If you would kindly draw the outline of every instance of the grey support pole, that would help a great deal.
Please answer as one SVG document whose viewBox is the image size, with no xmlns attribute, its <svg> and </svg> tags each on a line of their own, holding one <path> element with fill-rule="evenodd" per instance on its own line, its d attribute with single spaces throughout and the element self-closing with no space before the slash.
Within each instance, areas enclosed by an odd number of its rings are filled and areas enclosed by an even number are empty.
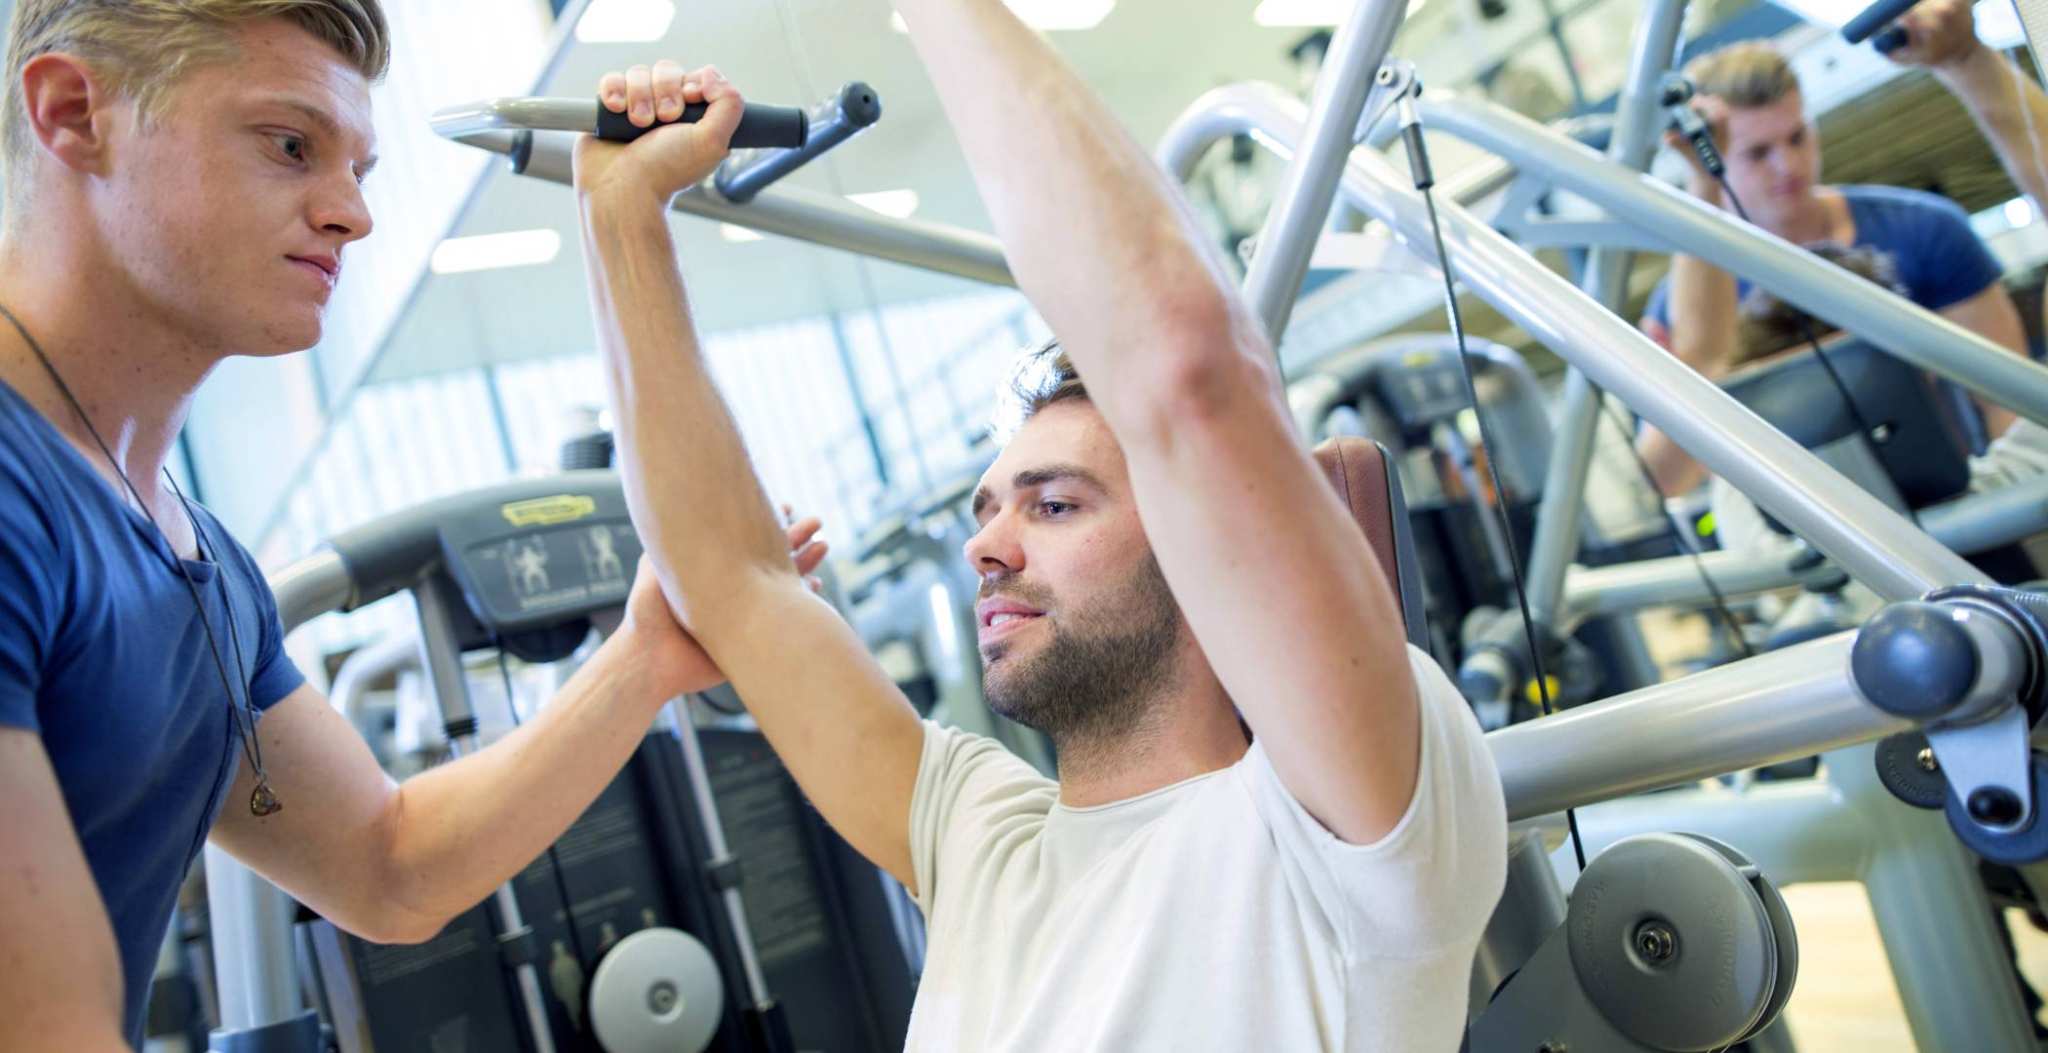
<svg viewBox="0 0 2048 1053">
<path fill-rule="evenodd" d="M 1941 812 L 1915 809 L 1897 800 L 1879 783 L 1870 746 L 1830 753 L 1824 760 L 1828 781 L 1849 801 L 1870 828 L 1875 841 L 1862 878 L 1916 1045 L 1923 1050 L 1981 1050 L 1987 1053 L 2034 1053 L 2038 1048 L 1975 861 L 1958 842 Z"/>
<path fill-rule="evenodd" d="M 691 794 L 704 828 L 709 864 L 715 867 L 732 859 L 717 807 L 696 727 L 690 715 L 687 698 L 678 698 L 670 701 L 663 711 L 682 752 Z M 750 1005 L 765 1013 L 774 1006 L 762 970 L 738 885 L 733 883 L 720 891 L 721 901 L 734 932 Z"/>
<path fill-rule="evenodd" d="M 763 191 L 745 204 L 733 204 L 717 196 L 707 184 L 680 193 L 670 201 L 671 210 L 922 269 L 1001 286 L 1015 286 L 998 240 L 985 233 L 920 220 L 886 218 L 838 196 L 783 184 Z M 575 133 L 539 132 L 532 134 L 522 175 L 573 186 L 572 151 Z M 512 154 L 523 140 L 511 131 L 489 131 L 461 138 L 464 144 L 497 153 Z"/>
<path fill-rule="evenodd" d="M 1606 210 L 1613 219 L 1643 233 L 1646 242 L 1694 255 L 1719 268 L 1772 290 L 1780 298 L 1903 359 L 1943 377 L 2039 423 L 2048 423 L 2048 367 L 2018 355 L 1906 299 L 1814 258 L 1812 254 L 1645 174 L 1620 171 L 1598 154 L 1516 113 L 1480 100 L 1431 95 L 1420 101 L 1425 124 L 1500 156 L 1522 172 L 1583 197 Z"/>
<path fill-rule="evenodd" d="M 1489 733 L 1485 738 L 1502 778 L 1511 822 L 1746 768 L 1758 767 L 1872 740 L 1915 727 L 1910 721 L 1887 714 L 1863 700 L 1851 682 L 1848 660 L 1853 632 L 1779 650 Z"/>
<path fill-rule="evenodd" d="M 223 1039 L 245 1033 L 261 1033 L 285 1024 L 306 1012 L 297 987 L 291 935 L 292 900 L 211 842 L 204 849 L 208 887 L 210 936 L 214 955 L 221 1030 L 213 1037 L 213 1048 L 229 1053 L 234 1047 Z"/>
<path fill-rule="evenodd" d="M 454 617 L 463 602 L 452 582 L 439 573 L 415 586 L 422 660 L 448 731 L 451 752 L 457 756 L 469 755 L 481 747 L 455 632 Z M 530 960 L 520 963 L 514 970 L 535 1053 L 554 1053 L 555 1047 L 536 965 Z M 498 886 L 493 896 L 501 939 L 527 930 L 510 880 Z M 508 705 L 517 704 L 508 697 Z"/>
<path fill-rule="evenodd" d="M 1885 599 L 1911 599 L 1943 585 L 1984 581 L 1983 574 L 1740 404 L 1459 206 L 1446 203 L 1440 210 L 1445 245 L 1467 287 L 1600 384 L 1619 395 L 1691 453 Z M 1207 93 L 1167 132 L 1159 152 L 1169 171 L 1182 176 L 1202 150 L 1228 134 L 1255 129 L 1275 144 L 1293 142 L 1303 126 L 1299 102 L 1263 85 L 1233 85 Z M 1358 207 L 1389 225 L 1404 243 L 1431 261 L 1435 254 L 1421 196 L 1377 153 L 1355 151 L 1344 174 L 1343 191 Z M 1859 303 L 1897 299 L 1862 280 L 1804 259 L 1791 281 L 1810 281 L 1816 274 L 1848 283 Z M 2042 368 L 1995 350 L 2002 366 Z M 1728 221 L 1717 213 L 1708 218 L 1719 230 Z M 1604 170 L 1608 162 L 1589 154 Z"/>
<path fill-rule="evenodd" d="M 1528 562 L 1527 587 L 1531 619 L 1546 624 L 1557 617 L 1566 570 L 1578 546 L 1585 485 L 1601 411 L 1601 394 L 1578 368 L 1570 368 L 1565 379 L 1561 417 L 1552 448 Z M 1673 62 L 1682 31 L 1686 0 L 1653 0 L 1638 25 L 1607 156 L 1618 165 L 1636 173 L 1646 169 L 1657 145 L 1660 79 Z M 1593 249 L 1580 286 L 1604 308 L 1620 311 L 1634 254 L 1624 249 L 1600 247 Z"/>
<path fill-rule="evenodd" d="M 1314 245 L 1326 224 L 1366 101 L 1406 9 L 1406 0 L 1359 0 L 1337 31 L 1316 84 L 1307 122 L 1263 231 L 1243 289 L 1247 300 L 1277 351 L 1306 273 Z"/>
</svg>

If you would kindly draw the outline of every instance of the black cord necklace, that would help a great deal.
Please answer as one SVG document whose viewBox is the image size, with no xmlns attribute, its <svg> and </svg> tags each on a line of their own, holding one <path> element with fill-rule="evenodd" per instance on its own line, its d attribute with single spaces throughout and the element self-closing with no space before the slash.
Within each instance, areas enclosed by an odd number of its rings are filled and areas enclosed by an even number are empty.
<svg viewBox="0 0 2048 1053">
<path fill-rule="evenodd" d="M 0 314 L 12 325 L 29 347 L 106 457 L 121 482 L 170 552 L 170 564 L 187 588 L 206 634 L 210 651 L 228 701 L 229 713 L 257 781 L 249 801 L 250 812 L 257 817 L 270 816 L 284 807 L 269 785 L 255 728 L 257 718 L 250 684 L 244 680 L 241 701 L 238 706 L 226 663 L 196 583 L 165 532 L 46 353 L 12 311 L 0 303 Z M 166 469 L 164 474 L 193 528 L 198 556 L 214 564 L 220 576 L 226 622 L 237 670 L 246 670 L 234 614 L 232 596 L 226 579 L 227 567 L 218 557 L 218 548 L 209 544 L 204 530 L 177 482 Z"/>
</svg>

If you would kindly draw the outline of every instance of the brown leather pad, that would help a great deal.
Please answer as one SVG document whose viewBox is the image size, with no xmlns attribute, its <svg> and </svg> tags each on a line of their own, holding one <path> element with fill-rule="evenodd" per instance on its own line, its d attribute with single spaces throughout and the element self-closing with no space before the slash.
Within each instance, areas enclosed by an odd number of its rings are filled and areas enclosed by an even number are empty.
<svg viewBox="0 0 2048 1053">
<path fill-rule="evenodd" d="M 1400 564 L 1396 547 L 1396 533 L 1387 475 L 1389 467 L 1382 449 L 1370 440 L 1351 436 L 1339 436 L 1327 440 L 1314 449 L 1313 456 L 1351 515 L 1361 528 L 1389 583 L 1398 596 L 1401 592 Z"/>
</svg>

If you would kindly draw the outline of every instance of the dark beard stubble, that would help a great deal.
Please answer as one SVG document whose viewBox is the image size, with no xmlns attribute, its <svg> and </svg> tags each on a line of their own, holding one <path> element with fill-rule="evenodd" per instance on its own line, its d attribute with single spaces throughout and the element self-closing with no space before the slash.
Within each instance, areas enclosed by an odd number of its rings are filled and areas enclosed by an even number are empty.
<svg viewBox="0 0 2048 1053">
<path fill-rule="evenodd" d="M 1062 756 L 1135 743 L 1172 680 L 1173 655 L 1180 619 L 1177 605 L 1155 558 L 1150 553 L 1126 582 L 1093 600 L 1086 608 L 1062 614 L 1047 626 L 1052 636 L 1033 656 L 1009 659 L 1002 644 L 984 653 L 983 684 L 988 704 L 994 712 L 1046 734 Z M 999 584 L 993 591 L 1043 609 L 1045 593 L 1025 585 L 1006 588 Z"/>
</svg>

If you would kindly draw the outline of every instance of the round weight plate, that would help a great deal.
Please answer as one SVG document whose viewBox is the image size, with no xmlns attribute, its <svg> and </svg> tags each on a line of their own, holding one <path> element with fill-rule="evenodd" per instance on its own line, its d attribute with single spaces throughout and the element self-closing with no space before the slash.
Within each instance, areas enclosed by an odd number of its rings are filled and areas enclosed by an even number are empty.
<svg viewBox="0 0 2048 1053">
<path fill-rule="evenodd" d="M 1739 870 L 1755 875 L 1749 880 L 1764 907 L 1776 939 L 1777 971 L 1772 995 L 1759 1019 L 1744 1038 L 1752 1037 L 1774 1021 L 1789 1000 L 1797 978 L 1798 950 L 1795 925 L 1786 902 L 1779 891 L 1748 858 L 1724 842 L 1699 834 L 1685 834 L 1689 837 L 1713 848 Z"/>
<path fill-rule="evenodd" d="M 1952 828 L 1965 846 L 1987 860 L 2009 866 L 2016 866 L 2048 859 L 2048 794 L 2048 763 L 2040 752 L 2031 752 L 2029 762 L 2032 803 L 2032 816 L 2025 828 L 2007 833 L 1999 833 L 1983 829 L 1970 817 L 1965 803 L 1952 794 L 1945 801 L 1946 814 Z"/>
<path fill-rule="evenodd" d="M 1620 840 L 1591 862 L 1574 889 L 1567 914 L 1568 945 L 1574 970 L 1587 997 L 1618 1030 L 1635 1041 L 1666 1051 L 1707 1051 L 1731 1045 L 1754 1027 L 1776 995 L 1779 943 L 1768 908 L 1756 888 L 1717 846 L 1680 834 L 1646 834 Z M 1639 945 L 1645 933 L 1661 933 L 1662 952 L 1652 955 Z"/>
<path fill-rule="evenodd" d="M 1776 939 L 1777 966 L 1773 992 L 1757 1022 L 1744 1037 L 1746 1041 L 1775 1021 L 1788 1003 L 1797 980 L 1799 956 L 1795 924 L 1788 905 L 1775 885 L 1766 879 L 1760 878 L 1752 883 L 1759 893 Z"/>
<path fill-rule="evenodd" d="M 694 937 L 673 928 L 646 928 L 624 938 L 598 963 L 589 988 L 589 1004 L 592 1027 L 606 1053 L 698 1053 L 707 1046 L 717 1029 L 723 1006 L 722 981 L 714 958 Z"/>
<path fill-rule="evenodd" d="M 1938 768 L 1930 770 L 1920 762 L 1922 751 L 1930 750 L 1927 740 L 1922 732 L 1912 731 L 1892 735 L 1880 741 L 1875 749 L 1874 762 L 1880 782 L 1896 797 L 1907 804 L 1926 809 L 1942 809 L 1948 795 L 1948 785 L 1945 777 Z"/>
</svg>

